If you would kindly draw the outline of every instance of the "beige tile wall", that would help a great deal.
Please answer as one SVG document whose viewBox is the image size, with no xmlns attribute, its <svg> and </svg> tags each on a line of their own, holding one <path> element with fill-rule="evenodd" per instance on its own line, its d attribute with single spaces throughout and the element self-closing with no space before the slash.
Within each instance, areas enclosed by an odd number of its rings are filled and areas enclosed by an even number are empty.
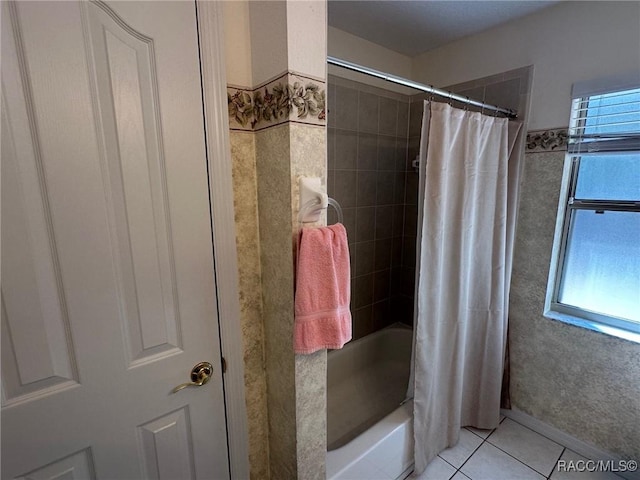
<svg viewBox="0 0 640 480">
<path fill-rule="evenodd" d="M 542 317 L 555 227 L 556 215 L 565 151 L 526 153 L 514 257 L 510 306 L 511 395 L 513 406 L 586 442 L 629 459 L 640 459 L 640 431 L 637 426 L 640 413 L 640 350 L 634 343 Z"/>
<path fill-rule="evenodd" d="M 269 419 L 270 478 L 321 479 L 325 474 L 326 436 L 326 352 L 322 351 L 312 355 L 293 355 L 294 295 L 294 254 L 298 228 L 297 217 L 298 205 L 298 176 L 326 177 L 326 133 L 324 127 L 287 123 L 256 132 L 256 160 L 258 211 L 262 277 L 262 295 Z"/>
<path fill-rule="evenodd" d="M 298 195 L 297 178 L 302 175 L 326 178 L 325 127 L 287 123 L 256 132 L 231 132 L 237 238 L 239 257 L 242 326 L 244 337 L 247 401 L 249 422 L 251 477 L 256 479 L 273 478 L 323 478 L 326 449 L 326 416 L 325 411 L 326 351 L 309 356 L 294 356 L 292 347 L 293 315 L 293 255 L 297 228 Z"/>
<path fill-rule="evenodd" d="M 264 365 L 264 336 L 262 318 L 262 295 L 260 249 L 257 218 L 258 214 L 255 144 L 255 135 L 250 132 L 238 132 L 230 131 L 231 156 L 233 165 L 234 203 L 236 231 L 236 242 L 238 254 L 239 284 L 241 316 L 240 320 L 243 338 L 245 383 L 245 393 L 248 421 L 250 475 L 252 480 L 259 480 L 269 478 L 267 403 L 266 377 Z"/>
<path fill-rule="evenodd" d="M 325 468 L 327 444 L 326 437 L 326 350 L 322 350 L 311 355 L 295 355 L 296 424 L 297 440 L 297 479 L 322 480 L 326 479 Z M 294 240 L 300 227 L 297 218 L 299 207 L 298 177 L 302 176 L 319 177 L 326 186 L 326 128 L 294 123 L 290 123 L 291 193 L 291 206 Z"/>
<path fill-rule="evenodd" d="M 224 30 L 228 89 L 234 118 L 241 119 L 230 124 L 234 177 L 234 191 L 240 276 L 240 289 L 245 358 L 245 376 L 250 445 L 251 479 L 317 479 L 325 477 L 326 434 L 326 414 L 324 404 L 326 377 L 326 354 L 322 352 L 308 356 L 295 356 L 293 352 L 294 253 L 297 228 L 297 176 L 319 176 L 326 184 L 326 134 L 324 118 L 326 55 L 326 4 L 325 0 L 262 2 L 240 0 L 224 4 Z M 272 80 L 291 90 L 276 92 Z M 281 100 L 293 108 L 283 113 Z M 304 106 L 300 106 L 300 94 L 305 98 Z M 245 93 L 232 99 L 239 89 Z"/>
<path fill-rule="evenodd" d="M 259 213 L 258 217 L 261 252 L 263 317 L 265 338 L 267 384 L 268 388 L 270 469 L 272 478 L 295 478 L 296 466 L 296 436 L 295 423 L 296 411 L 294 355 L 292 349 L 293 311 L 293 264 L 291 244 L 292 223 L 291 218 L 291 179 L 289 149 L 289 123 L 256 132 L 256 164 Z"/>
</svg>

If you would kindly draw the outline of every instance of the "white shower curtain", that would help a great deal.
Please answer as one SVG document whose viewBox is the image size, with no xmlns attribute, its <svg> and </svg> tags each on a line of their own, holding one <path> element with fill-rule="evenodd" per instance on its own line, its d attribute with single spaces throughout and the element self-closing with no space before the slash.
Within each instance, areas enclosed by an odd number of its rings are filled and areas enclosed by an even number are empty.
<svg viewBox="0 0 640 480">
<path fill-rule="evenodd" d="M 507 310 L 518 187 L 521 167 L 519 148 L 514 148 L 520 124 L 451 107 L 445 104 L 425 102 L 421 148 L 421 187 L 422 209 L 419 248 L 412 382 L 414 402 L 415 470 L 419 474 L 439 452 L 457 443 L 461 426 L 493 428 L 499 423 L 501 387 L 507 328 Z"/>
</svg>

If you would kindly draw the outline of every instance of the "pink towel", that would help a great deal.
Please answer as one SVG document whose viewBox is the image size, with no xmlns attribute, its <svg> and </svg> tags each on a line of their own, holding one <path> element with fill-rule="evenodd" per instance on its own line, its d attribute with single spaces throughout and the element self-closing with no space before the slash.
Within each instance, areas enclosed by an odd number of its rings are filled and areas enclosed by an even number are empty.
<svg viewBox="0 0 640 480">
<path fill-rule="evenodd" d="M 295 299 L 294 351 L 299 354 L 309 354 L 322 349 L 339 349 L 352 338 L 350 303 L 350 262 L 346 230 L 342 224 L 335 224 L 327 227 L 302 229 L 299 241 Z"/>
</svg>

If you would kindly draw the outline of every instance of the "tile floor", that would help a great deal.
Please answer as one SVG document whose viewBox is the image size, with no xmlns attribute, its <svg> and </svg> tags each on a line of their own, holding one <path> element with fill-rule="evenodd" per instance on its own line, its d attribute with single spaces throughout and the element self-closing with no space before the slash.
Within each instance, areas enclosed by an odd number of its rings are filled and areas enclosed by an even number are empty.
<svg viewBox="0 0 640 480">
<path fill-rule="evenodd" d="M 559 472 L 557 466 L 558 460 L 574 461 L 586 459 L 565 447 L 508 418 L 503 418 L 498 428 L 494 430 L 481 430 L 470 428 L 462 428 L 458 445 L 440 453 L 420 476 L 410 475 L 406 480 L 542 480 L 546 479 L 559 480 L 622 480 L 612 472 Z"/>
</svg>

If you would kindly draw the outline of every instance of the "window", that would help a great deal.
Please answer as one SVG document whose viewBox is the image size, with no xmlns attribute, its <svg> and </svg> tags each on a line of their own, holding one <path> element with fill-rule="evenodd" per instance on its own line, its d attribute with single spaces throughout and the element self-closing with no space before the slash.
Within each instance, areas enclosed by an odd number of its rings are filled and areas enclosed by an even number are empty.
<svg viewBox="0 0 640 480">
<path fill-rule="evenodd" d="M 629 89 L 576 95 L 575 87 L 570 120 L 568 152 L 566 157 L 545 309 L 545 316 L 635 341 L 640 343 L 640 88 Z"/>
</svg>

